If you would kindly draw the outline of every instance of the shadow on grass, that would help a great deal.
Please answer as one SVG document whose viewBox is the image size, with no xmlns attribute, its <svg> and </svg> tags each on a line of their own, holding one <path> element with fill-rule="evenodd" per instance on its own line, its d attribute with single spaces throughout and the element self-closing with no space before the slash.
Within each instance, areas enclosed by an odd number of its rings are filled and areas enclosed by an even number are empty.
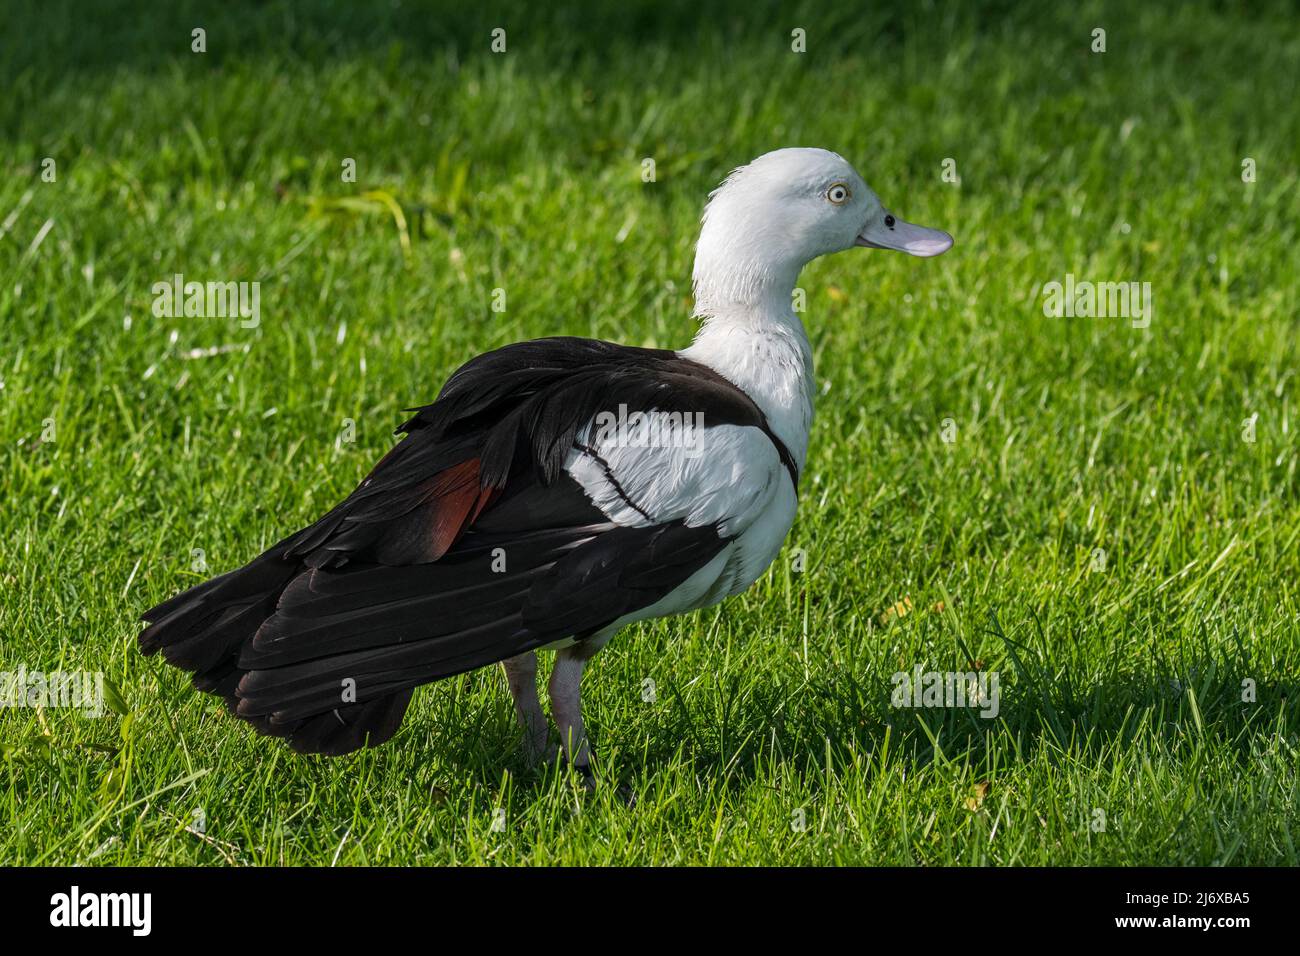
<svg viewBox="0 0 1300 956">
<path fill-rule="evenodd" d="M 1250 688 L 1254 701 L 1242 701 L 1247 672 L 1220 657 L 1204 656 L 1184 670 L 1125 675 L 1070 686 L 1037 682 L 1032 673 L 1020 673 L 1003 685 L 996 718 L 983 719 L 977 709 L 891 707 L 889 682 L 866 683 L 847 673 L 797 686 L 761 681 L 731 703 L 724 724 L 692 711 L 671 688 L 658 718 L 629 732 L 620 725 L 591 727 L 597 765 L 603 753 L 616 754 L 614 773 L 621 782 L 685 765 L 705 777 L 724 778 L 727 789 L 741 790 L 776 767 L 791 772 L 815 791 L 825 779 L 828 745 L 833 768 L 843 767 L 852 752 L 875 762 L 888 739 L 888 760 L 919 769 L 938 762 L 998 773 L 1038 758 L 1044 751 L 1071 760 L 1125 751 L 1140 743 L 1150 743 L 1174 753 L 1211 741 L 1245 763 L 1259 745 L 1281 733 L 1292 736 L 1300 732 L 1294 709 L 1295 687 L 1285 682 L 1260 681 Z M 446 766 L 457 768 L 460 779 L 490 791 L 501 787 L 503 771 L 510 771 L 516 789 L 532 799 L 548 789 L 549 773 L 525 768 L 517 729 L 503 711 L 481 706 L 465 714 L 468 722 L 445 721 L 425 744 L 416 742 L 427 731 L 413 728 L 396 747 L 435 747 Z"/>
<path fill-rule="evenodd" d="M 49 68 L 51 54 L 74 69 L 87 70 L 123 67 L 149 69 L 189 51 L 192 29 L 206 30 L 209 63 L 273 53 L 312 58 L 386 49 L 397 43 L 414 51 L 441 52 L 450 44 L 480 43 L 486 52 L 494 28 L 507 30 L 507 53 L 513 41 L 521 47 L 542 37 L 549 46 L 574 52 L 598 49 L 622 38 L 648 47 L 683 45 L 705 29 L 733 33 L 789 20 L 799 12 L 779 0 L 727 0 L 708 6 L 684 0 L 636 0 L 619 4 L 517 6 L 510 11 L 441 0 L 375 4 L 241 0 L 214 2 L 188 0 L 162 5 L 133 0 L 113 0 L 92 5 L 57 0 L 15 5 L 11 18 L 25 25 L 22 38 L 10 37 L 18 68 L 41 64 Z M 903 21 L 899 12 L 881 11 L 878 16 L 897 26 Z M 858 5 L 841 3 L 844 17 L 852 15 Z"/>
<path fill-rule="evenodd" d="M 1009 0 L 987 0 L 980 4 L 948 2 L 922 10 L 905 5 L 864 5 L 859 3 L 791 4 L 782 0 L 726 0 L 708 5 L 685 0 L 637 0 L 616 4 L 562 5 L 517 5 L 510 11 L 441 0 L 364 4 L 188 0 L 162 5 L 133 0 L 117 0 L 89 5 L 69 0 L 21 0 L 8 10 L 10 22 L 23 27 L 6 31 L 0 49 L 13 74 L 35 73 L 47 84 L 77 82 L 120 69 L 145 73 L 164 72 L 191 58 L 192 30 L 206 30 L 205 67 L 217 70 L 230 60 L 280 58 L 289 63 L 306 61 L 318 66 L 360 55 L 380 55 L 392 65 L 403 59 L 413 69 L 450 55 L 454 62 L 490 52 L 494 29 L 506 30 L 506 52 L 544 49 L 545 57 L 531 61 L 551 71 L 562 71 L 577 58 L 644 57 L 721 42 L 725 47 L 748 37 L 789 45 L 792 29 L 801 26 L 815 35 L 818 56 L 865 53 L 869 44 L 890 43 L 917 29 L 931 31 L 940 23 L 971 31 L 1004 26 L 1009 19 L 1031 12 Z"/>
<path fill-rule="evenodd" d="M 853 751 L 875 761 L 888 738 L 888 758 L 920 769 L 937 762 L 971 766 L 976 772 L 1026 763 L 1046 752 L 1076 758 L 1127 750 L 1139 742 L 1151 742 L 1171 751 L 1197 747 L 1202 740 L 1215 741 L 1244 762 L 1260 742 L 1282 733 L 1294 737 L 1300 730 L 1293 706 L 1296 687 L 1282 682 L 1261 681 L 1242 688 L 1248 674 L 1207 656 L 1180 673 L 1129 674 L 1070 687 L 1038 683 L 1023 674 L 1001 687 L 998 714 L 985 719 L 976 707 L 891 707 L 889 683 L 865 686 L 850 675 L 815 682 L 791 692 L 804 698 L 795 701 L 777 685 L 759 688 L 732 712 L 726 737 L 692 719 L 687 711 L 677 707 L 654 736 L 646 759 L 649 769 L 676 761 L 679 741 L 687 741 L 687 758 L 700 769 L 716 772 L 725 767 L 739 786 L 751 781 L 774 759 L 813 786 L 824 776 L 828 754 L 837 766 Z"/>
</svg>

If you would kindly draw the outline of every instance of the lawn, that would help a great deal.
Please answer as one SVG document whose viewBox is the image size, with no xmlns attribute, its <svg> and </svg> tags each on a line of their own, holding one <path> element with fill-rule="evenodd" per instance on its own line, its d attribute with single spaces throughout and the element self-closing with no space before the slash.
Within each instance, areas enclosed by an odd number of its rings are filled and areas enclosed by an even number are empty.
<svg viewBox="0 0 1300 956">
<path fill-rule="evenodd" d="M 662 0 L 619 13 L 445 9 L 396 1 L 373 11 L 271 3 L 94 4 L 16 0 L 0 33 L 0 588 L 0 670 L 102 672 L 109 708 L 98 718 L 64 706 L 0 709 L 0 864 L 1297 864 L 1300 839 L 1300 480 L 1297 473 L 1300 24 L 1289 4 L 930 4 L 704 5 Z M 303 758 L 252 731 L 135 644 L 140 611 L 209 575 L 237 567 L 344 496 L 389 446 L 404 408 L 430 402 L 449 373 L 474 354 L 523 338 L 566 333 L 669 348 L 690 343 L 690 261 L 703 200 L 730 168 L 784 145 L 822 145 L 844 154 L 900 216 L 954 233 L 956 248 L 933 261 L 862 249 L 815 262 L 801 278 L 820 394 L 798 518 L 781 557 L 750 591 L 713 610 L 629 628 L 589 668 L 583 695 L 602 777 L 593 793 L 563 771 L 526 772 L 502 675 L 491 669 L 423 688 L 391 743 L 341 759 Z M 185 279 L 261 283 L 259 320 L 155 316 L 153 285 Z M 998 673 L 999 710 L 893 707 L 893 675 L 914 670 Z M 1150 283 L 1150 319 L 1045 315 L 1045 288 L 1066 279 Z"/>
</svg>

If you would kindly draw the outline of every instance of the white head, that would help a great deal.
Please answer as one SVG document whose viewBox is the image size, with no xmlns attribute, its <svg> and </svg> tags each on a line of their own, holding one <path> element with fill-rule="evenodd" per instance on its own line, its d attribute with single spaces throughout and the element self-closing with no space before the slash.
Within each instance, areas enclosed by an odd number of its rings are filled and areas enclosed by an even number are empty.
<svg viewBox="0 0 1300 956">
<path fill-rule="evenodd" d="M 812 148 L 789 148 L 772 151 L 733 171 L 711 195 L 703 217 L 693 274 L 698 314 L 709 315 L 731 308 L 752 308 L 784 299 L 786 306 L 800 271 L 813 258 L 859 246 L 897 250 L 924 257 L 938 255 L 952 246 L 952 237 L 943 231 L 910 224 L 891 214 L 850 164 L 834 152 Z"/>
</svg>

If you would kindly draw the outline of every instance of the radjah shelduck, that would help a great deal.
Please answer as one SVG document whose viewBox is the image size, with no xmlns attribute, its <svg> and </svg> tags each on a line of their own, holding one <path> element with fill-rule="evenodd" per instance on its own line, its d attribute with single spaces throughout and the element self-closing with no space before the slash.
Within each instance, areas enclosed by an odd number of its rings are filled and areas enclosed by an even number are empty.
<svg viewBox="0 0 1300 956">
<path fill-rule="evenodd" d="M 953 245 L 948 233 L 907 223 L 890 213 L 847 161 L 826 149 L 792 148 L 773 151 L 732 172 L 711 196 L 704 212 L 692 276 L 699 333 L 681 352 L 559 336 L 511 345 L 476 357 L 454 372 L 436 399 L 400 427 L 405 435 L 344 501 L 240 568 L 199 585 L 145 612 L 140 647 L 193 674 L 194 687 L 222 697 L 233 714 L 302 752 L 336 755 L 385 742 L 397 731 L 416 686 L 500 662 L 524 732 L 528 760 L 557 755 L 589 775 L 591 759 L 579 701 L 583 665 L 627 623 L 704 608 L 747 589 L 775 559 L 793 522 L 813 411 L 813 357 L 791 298 L 799 273 L 814 258 L 860 246 L 934 257 Z M 553 738 L 538 695 L 536 651 L 557 651 L 547 690 L 559 740 Z"/>
</svg>

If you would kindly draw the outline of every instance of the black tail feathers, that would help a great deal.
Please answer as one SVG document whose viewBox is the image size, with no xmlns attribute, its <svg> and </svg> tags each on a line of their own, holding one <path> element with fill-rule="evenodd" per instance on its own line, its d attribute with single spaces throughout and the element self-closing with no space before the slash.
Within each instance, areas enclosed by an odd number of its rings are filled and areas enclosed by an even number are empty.
<svg viewBox="0 0 1300 956">
<path fill-rule="evenodd" d="M 239 684 L 251 671 L 238 665 L 240 656 L 249 647 L 264 622 L 275 614 L 282 594 L 293 580 L 307 570 L 299 560 L 280 558 L 278 547 L 243 567 L 196 586 L 146 611 L 141 617 L 148 625 L 138 637 L 140 649 L 146 655 L 160 653 L 171 664 L 191 673 L 194 688 L 223 698 L 228 710 L 254 726 L 261 733 L 285 739 L 297 752 L 342 755 L 367 745 L 376 746 L 393 737 L 400 725 L 412 694 L 410 687 L 374 699 L 332 707 L 320 713 L 283 719 L 277 714 L 255 715 L 239 714 Z"/>
</svg>

